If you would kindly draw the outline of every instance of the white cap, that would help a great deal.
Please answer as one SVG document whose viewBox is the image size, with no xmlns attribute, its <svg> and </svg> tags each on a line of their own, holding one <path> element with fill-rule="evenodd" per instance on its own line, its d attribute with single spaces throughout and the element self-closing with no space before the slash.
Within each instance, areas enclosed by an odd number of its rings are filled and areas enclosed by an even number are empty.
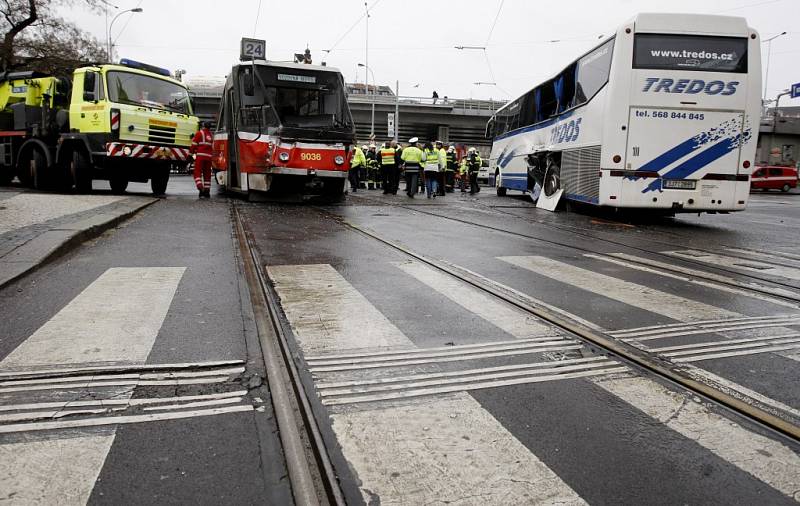
<svg viewBox="0 0 800 506">
<path fill-rule="evenodd" d="M 368 145 L 362 145 L 362 150 L 367 149 L 368 149 Z"/>
<path fill-rule="evenodd" d="M 474 147 L 470 147 L 468 150 L 468 152 L 475 152 L 476 150 L 476 148 Z"/>
<path fill-rule="evenodd" d="M 370 144 L 369 147 L 371 149 L 376 148 L 376 145 L 374 144 Z"/>
<path fill-rule="evenodd" d="M 419 141 L 418 137 L 411 137 L 408 142 L 414 144 L 412 143 L 417 143 Z"/>
<path fill-rule="evenodd" d="M 448 149 L 448 151 L 453 152 L 451 151 L 455 151 L 455 147 L 453 146 L 449 146 Z"/>
</svg>

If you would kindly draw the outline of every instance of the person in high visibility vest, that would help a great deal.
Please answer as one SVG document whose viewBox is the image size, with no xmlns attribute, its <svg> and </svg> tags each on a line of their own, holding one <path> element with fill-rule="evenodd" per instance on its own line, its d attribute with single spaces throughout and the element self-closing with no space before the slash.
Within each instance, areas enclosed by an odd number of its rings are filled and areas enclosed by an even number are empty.
<svg viewBox="0 0 800 506">
<path fill-rule="evenodd" d="M 348 177 L 351 187 L 352 192 L 356 193 L 359 186 L 360 178 L 359 178 L 361 170 L 366 166 L 366 159 L 362 150 L 356 145 L 351 145 L 351 152 L 350 167 L 348 173 Z"/>
<path fill-rule="evenodd" d="M 482 160 L 475 147 L 471 147 L 468 151 L 467 160 L 467 167 L 469 172 L 470 194 L 474 194 L 480 191 L 477 180 L 478 173 L 482 164 Z"/>
<path fill-rule="evenodd" d="M 455 146 L 450 145 L 446 153 L 445 183 L 445 192 L 450 193 L 454 192 L 455 177 L 455 173 L 457 169 L 457 166 Z"/>
<path fill-rule="evenodd" d="M 192 139 L 190 152 L 195 155 L 193 176 L 199 193 L 200 198 L 210 198 L 211 178 L 211 165 L 213 149 L 213 137 L 210 130 L 210 122 L 203 122 L 200 129 L 196 133 Z"/>
<path fill-rule="evenodd" d="M 439 174 L 442 169 L 445 162 L 442 151 L 435 146 L 429 143 L 424 150 L 424 167 L 425 183 L 427 198 L 431 199 L 436 197 L 438 193 L 438 178 Z"/>
<path fill-rule="evenodd" d="M 367 187 L 369 190 L 378 189 L 380 180 L 379 177 L 379 166 L 380 164 L 375 144 L 369 144 L 368 150 L 365 154 L 367 162 Z"/>
<path fill-rule="evenodd" d="M 468 184 L 468 179 L 467 156 L 463 155 L 460 161 L 459 170 L 459 182 L 460 190 L 462 193 L 466 192 L 466 188 Z"/>
<path fill-rule="evenodd" d="M 414 137 L 409 140 L 410 145 L 402 150 L 401 158 L 404 170 L 406 186 L 406 192 L 408 197 L 413 198 L 417 187 L 422 163 L 424 155 L 417 145 L 418 141 L 418 137 Z"/>
<path fill-rule="evenodd" d="M 437 192 L 436 192 L 438 196 L 445 196 L 445 182 L 446 160 L 446 151 L 442 141 L 436 141 L 435 145 L 436 149 L 440 152 L 440 158 L 445 161 L 440 165 L 440 169 L 438 173 L 437 184 Z"/>
<path fill-rule="evenodd" d="M 394 187 L 395 177 L 395 172 L 397 167 L 396 160 L 396 150 L 388 140 L 382 147 L 379 152 L 379 158 L 381 170 L 381 176 L 383 187 L 383 194 L 396 193 L 396 188 Z"/>
<path fill-rule="evenodd" d="M 363 166 L 359 167 L 359 188 L 366 189 L 367 187 L 368 176 L 369 168 L 369 162 L 366 157 L 369 151 L 369 146 L 366 144 L 361 146 L 361 150 L 365 157 L 365 162 Z"/>
</svg>

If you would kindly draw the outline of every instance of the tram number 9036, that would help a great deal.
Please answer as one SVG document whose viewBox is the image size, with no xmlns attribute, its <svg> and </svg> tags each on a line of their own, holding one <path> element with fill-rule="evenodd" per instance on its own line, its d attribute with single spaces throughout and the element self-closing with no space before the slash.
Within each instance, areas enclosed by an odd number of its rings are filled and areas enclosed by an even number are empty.
<svg viewBox="0 0 800 506">
<path fill-rule="evenodd" d="M 301 160 L 308 161 L 321 161 L 322 157 L 320 153 L 301 153 L 301 157 L 300 155 Z"/>
</svg>

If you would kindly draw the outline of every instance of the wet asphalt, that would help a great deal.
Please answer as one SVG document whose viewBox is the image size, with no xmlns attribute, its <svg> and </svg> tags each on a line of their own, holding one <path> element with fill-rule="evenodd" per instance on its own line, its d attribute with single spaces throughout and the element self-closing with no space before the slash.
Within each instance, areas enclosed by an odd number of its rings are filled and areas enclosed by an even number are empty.
<svg viewBox="0 0 800 506">
<path fill-rule="evenodd" d="M 230 206 L 239 207 L 263 265 L 329 264 L 419 348 L 513 340 L 512 336 L 397 268 L 410 258 L 341 224 L 343 220 L 369 229 L 416 252 L 461 266 L 610 330 L 677 323 L 655 309 L 642 309 L 497 259 L 504 256 L 539 256 L 751 317 L 799 312 L 756 298 L 745 297 L 588 258 L 585 253 L 625 253 L 800 293 L 800 281 L 763 272 L 755 274 L 663 256 L 666 251 L 698 248 L 719 253 L 731 247 L 796 254 L 800 227 L 800 192 L 753 194 L 748 211 L 727 215 L 680 215 L 675 218 L 634 216 L 586 211 L 550 213 L 535 209 L 523 194 L 499 198 L 488 187 L 474 197 L 456 192 L 434 200 L 381 195 L 378 190 L 349 195 L 343 203 L 253 203 L 216 194 L 211 200 L 198 200 L 190 177 L 173 177 L 166 198 L 126 223 L 0 291 L 2 324 L 1 360 L 108 268 L 130 266 L 183 266 L 187 267 L 147 363 L 244 359 L 250 372 L 263 373 L 246 290 L 235 260 Z M 585 500 L 593 504 L 788 504 L 793 501 L 741 470 L 583 378 L 471 391 L 473 398 Z M 118 427 L 116 438 L 90 498 L 91 503 L 287 504 L 291 497 L 266 389 L 261 387 L 250 394 L 267 400 L 266 411 Z M 800 410 L 798 361 L 773 353 L 701 361 L 698 366 Z M 347 467 L 332 431 L 328 409 L 315 401 L 315 412 L 346 488 L 358 484 L 358 470 Z M 482 359 L 475 368 L 545 361 L 553 357 L 542 354 Z M 710 409 L 769 438 L 776 436 L 713 405 Z M 446 371 L 447 365 L 418 366 L 413 372 Z M 128 193 L 149 193 L 146 185 L 132 184 Z M 305 385 L 313 390 L 314 378 L 303 370 Z M 663 341 L 664 345 L 696 341 L 676 338 Z M 142 388 L 134 397 L 160 394 Z M 695 339 L 722 340 L 709 333 Z M 207 393 L 199 387 L 182 394 Z M 303 353 L 294 348 L 301 367 Z M 586 348 L 583 357 L 598 353 Z"/>
</svg>

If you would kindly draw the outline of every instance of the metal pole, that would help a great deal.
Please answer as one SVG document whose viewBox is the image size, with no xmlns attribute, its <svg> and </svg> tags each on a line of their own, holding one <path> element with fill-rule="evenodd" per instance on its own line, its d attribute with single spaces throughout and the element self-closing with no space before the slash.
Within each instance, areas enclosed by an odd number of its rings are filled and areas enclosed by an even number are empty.
<svg viewBox="0 0 800 506">
<path fill-rule="evenodd" d="M 394 139 L 397 143 L 399 136 L 399 79 L 396 83 L 396 92 L 395 115 L 395 124 Z"/>
<path fill-rule="evenodd" d="M 772 38 L 768 42 L 768 51 L 766 65 L 766 72 L 764 89 L 763 96 L 763 101 L 765 101 L 767 92 L 768 85 L 769 71 L 769 66 L 771 51 L 771 46 Z"/>
<path fill-rule="evenodd" d="M 370 72 L 368 55 L 369 55 L 368 47 L 369 39 L 369 14 L 368 5 L 365 1 L 366 21 L 366 30 L 365 53 L 365 66 L 366 70 L 365 75 L 365 92 L 369 92 L 369 74 Z M 370 136 L 371 138 L 374 137 L 374 102 L 375 98 L 373 89 L 372 106 L 372 114 Z M 373 87 L 374 85 L 374 75 L 373 77 Z"/>
</svg>

